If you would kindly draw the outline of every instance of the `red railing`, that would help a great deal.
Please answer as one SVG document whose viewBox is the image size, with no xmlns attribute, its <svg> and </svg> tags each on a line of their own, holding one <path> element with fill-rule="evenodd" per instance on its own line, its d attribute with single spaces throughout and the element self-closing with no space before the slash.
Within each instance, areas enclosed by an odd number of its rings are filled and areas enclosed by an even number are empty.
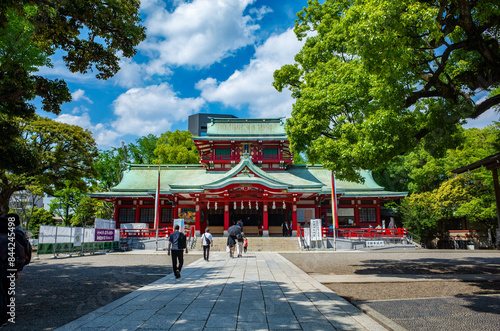
<svg viewBox="0 0 500 331">
<path fill-rule="evenodd" d="M 124 238 L 131 237 L 154 238 L 156 237 L 156 229 L 120 229 L 120 237 Z M 164 228 L 160 228 L 158 231 L 158 237 L 165 237 L 169 235 L 173 232 L 173 227 L 168 227 Z M 185 232 L 186 237 L 191 237 L 194 233 L 194 227 L 190 228 L 185 228 L 184 234 Z"/>
<path fill-rule="evenodd" d="M 348 229 L 337 229 L 336 232 L 337 237 L 352 238 L 367 238 L 390 237 L 397 237 L 402 238 L 407 234 L 408 230 L 400 228 L 392 229 L 381 229 L 359 228 L 350 228 Z M 323 237 L 333 237 L 333 229 L 324 227 L 322 227 L 322 233 Z M 297 227 L 297 237 L 303 237 L 304 235 L 303 228 Z"/>
</svg>

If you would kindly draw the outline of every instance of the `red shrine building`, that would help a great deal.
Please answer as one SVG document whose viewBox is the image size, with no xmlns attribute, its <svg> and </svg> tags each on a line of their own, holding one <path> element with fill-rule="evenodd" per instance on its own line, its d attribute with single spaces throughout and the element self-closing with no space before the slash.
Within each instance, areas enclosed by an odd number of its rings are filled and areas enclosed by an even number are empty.
<svg viewBox="0 0 500 331">
<path fill-rule="evenodd" d="M 234 221 L 243 220 L 245 234 L 265 236 L 282 233 L 282 225 L 285 221 L 291 226 L 295 235 L 298 226 L 307 226 L 311 219 L 322 219 L 323 226 L 332 226 L 332 172 L 319 165 L 294 164 L 289 142 L 284 129 L 284 121 L 279 118 L 264 119 L 212 118 L 208 124 L 206 136 L 192 138 L 200 154 L 200 164 L 188 165 L 149 165 L 129 164 L 120 183 L 109 192 L 95 193 L 91 197 L 114 203 L 115 209 L 114 218 L 118 227 L 126 223 L 146 223 L 148 228 L 154 228 L 155 202 L 158 180 L 160 176 L 159 200 L 159 228 L 171 227 L 174 219 L 184 219 L 187 226 L 194 226 L 197 234 L 202 233 L 208 226 L 213 234 L 223 234 Z M 369 171 L 360 171 L 365 183 L 358 183 L 336 180 L 335 185 L 338 210 L 338 228 L 362 228 L 375 227 L 390 220 L 384 220 L 381 210 L 385 202 L 406 196 L 406 192 L 394 192 L 386 191 L 374 181 Z"/>
</svg>

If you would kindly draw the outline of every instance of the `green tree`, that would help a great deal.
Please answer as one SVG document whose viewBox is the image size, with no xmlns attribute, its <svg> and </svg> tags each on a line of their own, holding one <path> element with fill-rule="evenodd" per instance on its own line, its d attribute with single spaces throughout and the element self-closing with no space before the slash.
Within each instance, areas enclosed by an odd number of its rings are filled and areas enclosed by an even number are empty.
<svg viewBox="0 0 500 331">
<path fill-rule="evenodd" d="M 500 49 L 498 45 L 500 26 L 500 8 L 497 0 L 458 0 L 430 1 L 416 0 L 394 1 L 327 0 L 321 3 L 317 0 L 308 2 L 308 6 L 298 14 L 295 31 L 298 38 L 306 42 L 295 58 L 295 64 L 284 66 L 274 73 L 274 85 L 279 92 L 288 87 L 296 99 L 291 118 L 287 121 L 286 129 L 294 150 L 306 153 L 310 162 L 321 163 L 335 171 L 339 178 L 361 180 L 356 169 L 373 169 L 381 167 L 394 157 L 411 151 L 421 140 L 432 155 L 442 155 L 443 151 L 457 143 L 452 139 L 464 120 L 476 117 L 500 103 Z M 476 103 L 480 94 L 487 94 L 486 99 Z"/>
<path fill-rule="evenodd" d="M 76 205 L 75 212 L 72 218 L 71 223 L 72 226 L 82 226 L 86 227 L 90 225 L 93 225 L 96 211 L 98 206 L 98 200 L 90 198 L 89 196 L 82 196 L 79 200 Z"/>
<path fill-rule="evenodd" d="M 128 145 L 128 150 L 132 159 L 131 162 L 139 164 L 152 164 L 157 157 L 155 156 L 154 152 L 156 148 L 158 137 L 152 134 L 150 134 L 137 139 L 135 144 L 132 143 Z"/>
<path fill-rule="evenodd" d="M 71 181 L 67 180 L 64 183 L 65 187 L 58 191 L 54 192 L 54 198 L 49 204 L 50 208 L 50 212 L 56 216 L 62 219 L 63 225 L 68 226 L 71 222 L 75 215 L 79 206 L 79 201 L 84 198 L 84 194 L 77 188 L 73 186 Z"/>
<path fill-rule="evenodd" d="M 199 163 L 199 153 L 194 143 L 191 138 L 192 134 L 188 131 L 183 131 L 177 130 L 173 132 L 169 131 L 162 134 L 158 140 L 154 154 L 161 158 L 161 164 L 194 164 Z M 159 160 L 155 160 L 156 163 Z"/>
<path fill-rule="evenodd" d="M 110 191 L 112 187 L 116 186 L 120 181 L 122 177 L 122 172 L 125 166 L 125 159 L 124 150 L 121 148 L 113 148 L 110 150 L 101 150 L 96 158 L 94 162 L 94 167 L 97 173 L 97 186 L 93 188 L 97 191 Z"/>
<path fill-rule="evenodd" d="M 37 186 L 45 193 L 53 196 L 55 191 L 60 190 L 66 187 L 66 181 L 70 181 L 72 187 L 85 192 L 89 183 L 96 175 L 93 162 L 97 154 L 95 143 L 90 132 L 77 126 L 56 122 L 46 118 L 36 116 L 31 120 L 24 120 L 18 119 L 19 125 L 22 129 L 22 136 L 18 142 L 23 145 L 24 154 L 18 156 L 26 160 L 20 167 L 22 171 L 20 175 L 0 168 L 0 214 L 5 215 L 8 211 L 9 201 L 14 192 L 26 189 L 27 186 Z"/>
<path fill-rule="evenodd" d="M 66 82 L 57 79 L 51 80 L 35 74 L 39 66 L 50 66 L 49 57 L 59 50 L 63 55 L 63 60 L 71 72 L 85 73 L 95 70 L 97 79 L 108 79 L 119 71 L 119 56 L 131 58 L 137 53 L 135 48 L 145 37 L 145 28 L 139 25 L 140 19 L 138 12 L 140 0 L 119 0 L 115 1 L 87 0 L 61 1 L 57 0 L 35 1 L 25 1 L 3 0 L 0 6 L 0 127 L 2 131 L 0 138 L 0 167 L 19 173 L 18 163 L 11 160 L 24 151 L 17 139 L 23 131 L 15 117 L 29 118 L 35 114 L 35 107 L 32 101 L 36 98 L 40 98 L 43 110 L 56 114 L 60 113 L 62 103 L 72 100 Z"/>
<path fill-rule="evenodd" d="M 40 225 L 56 225 L 56 222 L 54 218 L 52 213 L 48 211 L 43 208 L 36 208 L 35 206 L 35 209 L 32 215 L 30 226 L 28 230 L 33 233 L 33 235 L 37 236 L 39 232 Z"/>
</svg>

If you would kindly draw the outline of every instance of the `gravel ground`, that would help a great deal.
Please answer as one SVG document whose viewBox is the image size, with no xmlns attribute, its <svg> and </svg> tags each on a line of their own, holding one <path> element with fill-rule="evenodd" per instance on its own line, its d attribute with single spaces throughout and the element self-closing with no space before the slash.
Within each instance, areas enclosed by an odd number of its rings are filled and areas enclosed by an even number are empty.
<svg viewBox="0 0 500 331">
<path fill-rule="evenodd" d="M 35 260 L 22 271 L 19 283 L 16 287 L 16 325 L 7 325 L 6 329 L 19 330 L 51 330 L 70 322 L 115 300 L 172 272 L 170 256 L 165 255 L 89 255 L 78 257 L 62 257 L 55 259 L 43 255 L 40 260 Z M 203 256 L 192 254 L 185 254 L 185 265 L 197 260 Z"/>
<path fill-rule="evenodd" d="M 379 251 L 344 253 L 284 253 L 282 255 L 303 270 L 310 274 L 357 275 L 386 274 L 500 274 L 500 251 L 455 251 L 433 250 L 418 250 L 416 251 Z M 330 283 L 324 284 L 341 296 L 350 301 L 396 299 L 453 296 L 460 295 L 500 294 L 500 281 L 474 282 L 441 281 L 437 282 L 426 282 L 378 283 Z"/>
</svg>

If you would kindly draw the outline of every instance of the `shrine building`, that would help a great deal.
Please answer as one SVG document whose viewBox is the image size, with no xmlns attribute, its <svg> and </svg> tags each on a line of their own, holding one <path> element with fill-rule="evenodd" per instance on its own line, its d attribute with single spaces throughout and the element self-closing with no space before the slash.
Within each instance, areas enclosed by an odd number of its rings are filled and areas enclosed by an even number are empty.
<svg viewBox="0 0 500 331">
<path fill-rule="evenodd" d="M 208 226 L 213 234 L 223 234 L 234 221 L 243 220 L 245 234 L 266 236 L 282 233 L 282 222 L 289 222 L 295 235 L 298 226 L 307 225 L 310 219 L 319 218 L 323 220 L 323 226 L 332 226 L 332 172 L 319 165 L 294 164 L 290 144 L 284 129 L 284 121 L 279 118 L 262 119 L 212 118 L 207 127 L 206 136 L 192 138 L 200 154 L 200 164 L 180 165 L 161 164 L 160 168 L 159 213 L 160 217 L 159 228 L 171 227 L 174 219 L 183 218 L 188 226 L 194 226 L 196 234 L 203 233 Z M 148 228 L 154 228 L 155 201 L 158 179 L 159 165 L 128 164 L 120 183 L 109 192 L 93 193 L 92 197 L 113 203 L 115 207 L 114 218 L 118 228 L 124 223 L 146 223 Z M 365 180 L 363 184 L 339 180 L 335 181 L 338 212 L 338 228 L 367 228 L 382 225 L 381 208 L 385 202 L 404 197 L 408 193 L 386 191 L 374 181 L 370 172 L 364 170 L 359 173 Z"/>
</svg>

